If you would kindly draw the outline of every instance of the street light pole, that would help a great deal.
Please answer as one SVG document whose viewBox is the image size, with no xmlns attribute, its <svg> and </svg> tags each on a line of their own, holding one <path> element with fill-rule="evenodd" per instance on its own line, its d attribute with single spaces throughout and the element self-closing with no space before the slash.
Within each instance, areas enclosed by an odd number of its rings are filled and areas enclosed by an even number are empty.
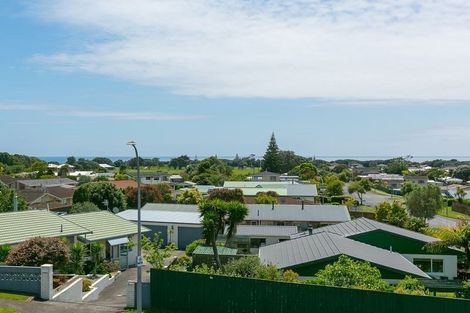
<svg viewBox="0 0 470 313">
<path fill-rule="evenodd" d="M 136 299 L 136 303 L 137 313 L 142 313 L 142 267 L 143 263 L 141 253 L 141 201 L 140 174 L 139 157 L 138 152 L 135 141 L 131 141 L 127 143 L 127 144 L 133 147 L 135 151 L 137 170 L 137 211 L 138 215 L 137 222 L 138 231 L 137 236 L 138 236 L 137 241 L 137 256 L 136 260 L 137 270 Z"/>
</svg>

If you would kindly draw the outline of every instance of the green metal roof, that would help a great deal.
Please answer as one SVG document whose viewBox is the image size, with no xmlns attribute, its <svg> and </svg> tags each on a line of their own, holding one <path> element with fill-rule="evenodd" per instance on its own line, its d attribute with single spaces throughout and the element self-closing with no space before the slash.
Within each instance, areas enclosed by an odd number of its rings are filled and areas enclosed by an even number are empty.
<svg viewBox="0 0 470 313">
<path fill-rule="evenodd" d="M 74 223 L 54 213 L 44 210 L 30 210 L 24 211 L 2 213 L 0 215 L 0 245 L 20 243 L 34 237 L 56 237 L 80 235 L 90 233 L 90 230 Z"/>
<path fill-rule="evenodd" d="M 194 250 L 193 255 L 213 255 L 213 248 L 210 246 L 204 246 L 200 245 Z M 219 255 L 224 255 L 229 256 L 236 255 L 237 253 L 237 249 L 235 249 L 223 247 L 218 246 L 217 249 Z"/>
<path fill-rule="evenodd" d="M 71 222 L 78 224 L 92 231 L 93 232 L 79 237 L 89 242 L 92 241 L 116 238 L 132 235 L 137 233 L 137 226 L 135 223 L 122 218 L 107 211 L 100 211 L 96 212 L 93 212 L 74 214 L 64 216 L 64 218 Z M 147 232 L 150 230 L 142 226 L 142 232 Z"/>
</svg>

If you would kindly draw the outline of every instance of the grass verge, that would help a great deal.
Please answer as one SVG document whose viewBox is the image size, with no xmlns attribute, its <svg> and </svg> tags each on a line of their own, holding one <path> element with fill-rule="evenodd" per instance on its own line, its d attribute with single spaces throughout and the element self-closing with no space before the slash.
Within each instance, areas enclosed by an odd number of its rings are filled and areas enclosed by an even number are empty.
<svg viewBox="0 0 470 313">
<path fill-rule="evenodd" d="M 7 300 L 26 301 L 26 300 L 31 297 L 28 295 L 20 294 L 5 292 L 0 292 L 0 299 Z"/>
</svg>

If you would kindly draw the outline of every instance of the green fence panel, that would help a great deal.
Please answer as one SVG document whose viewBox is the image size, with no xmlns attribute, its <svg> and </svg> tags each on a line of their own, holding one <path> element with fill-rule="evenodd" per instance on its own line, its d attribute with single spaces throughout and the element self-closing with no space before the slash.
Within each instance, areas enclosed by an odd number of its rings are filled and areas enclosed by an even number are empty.
<svg viewBox="0 0 470 313">
<path fill-rule="evenodd" d="M 151 305 L 158 313 L 303 313 L 307 312 L 330 313 L 458 313 L 470 313 L 470 300 L 404 295 L 380 292 L 279 282 L 182 272 L 151 269 Z"/>
</svg>

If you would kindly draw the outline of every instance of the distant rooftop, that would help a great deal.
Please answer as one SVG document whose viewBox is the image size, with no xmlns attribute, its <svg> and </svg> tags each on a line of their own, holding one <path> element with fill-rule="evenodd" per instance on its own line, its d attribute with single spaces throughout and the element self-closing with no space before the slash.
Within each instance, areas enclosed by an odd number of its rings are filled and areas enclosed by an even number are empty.
<svg viewBox="0 0 470 313">
<path fill-rule="evenodd" d="M 38 179 L 20 180 L 16 181 L 20 184 L 22 184 L 29 187 L 50 187 L 66 185 L 75 185 L 79 184 L 75 181 L 68 178 L 53 178 L 51 179 Z"/>
</svg>

